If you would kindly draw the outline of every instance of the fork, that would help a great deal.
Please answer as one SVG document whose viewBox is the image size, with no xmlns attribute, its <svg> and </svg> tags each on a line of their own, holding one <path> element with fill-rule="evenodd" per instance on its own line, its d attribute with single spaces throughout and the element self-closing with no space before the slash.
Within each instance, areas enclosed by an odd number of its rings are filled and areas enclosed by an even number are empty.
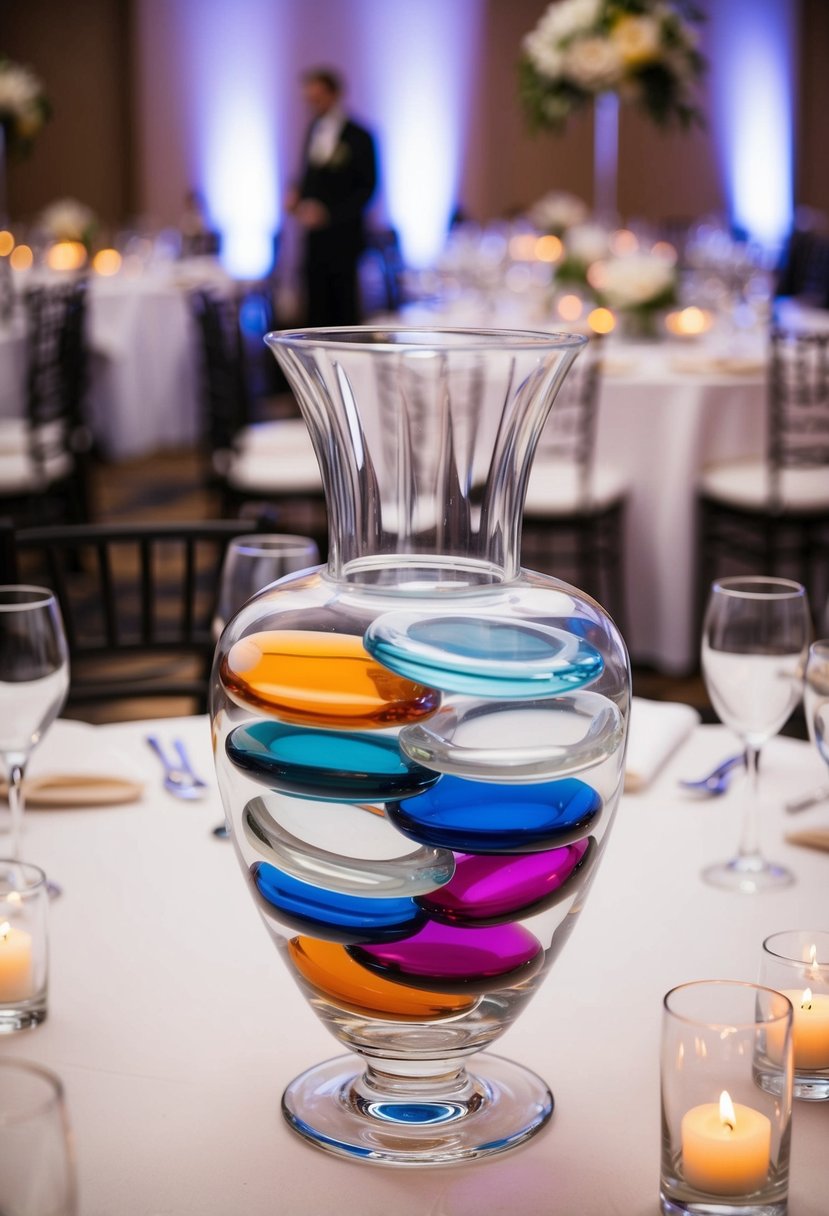
<svg viewBox="0 0 829 1216">
<path fill-rule="evenodd" d="M 679 785 L 685 789 L 713 796 L 718 796 L 726 792 L 734 770 L 744 765 L 745 761 L 744 753 L 740 753 L 725 760 L 706 776 L 695 780 L 680 780 Z"/>
<path fill-rule="evenodd" d="M 158 738 L 154 735 L 148 735 L 145 740 L 158 757 L 164 768 L 163 784 L 165 789 L 175 796 L 187 800 L 202 799 L 207 788 L 206 783 L 196 776 L 191 767 L 184 747 L 180 740 L 176 740 L 174 744 L 179 758 L 179 763 L 170 762 Z"/>
</svg>

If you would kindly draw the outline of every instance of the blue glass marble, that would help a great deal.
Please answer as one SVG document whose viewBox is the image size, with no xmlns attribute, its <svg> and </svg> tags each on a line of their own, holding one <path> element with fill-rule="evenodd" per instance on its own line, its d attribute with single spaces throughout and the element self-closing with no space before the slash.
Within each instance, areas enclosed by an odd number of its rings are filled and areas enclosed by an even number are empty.
<svg viewBox="0 0 829 1216">
<path fill-rule="evenodd" d="M 415 933 L 426 921 L 425 913 L 409 898 L 367 898 L 339 893 L 298 880 L 269 864 L 257 862 L 249 868 L 255 888 L 265 903 L 264 911 L 275 910 L 281 923 L 325 940 L 343 943 L 375 942 L 395 940 Z"/>
<path fill-rule="evenodd" d="M 365 648 L 376 660 L 394 672 L 444 691 L 504 699 L 553 697 L 596 680 L 603 670 L 603 658 L 592 645 L 563 629 L 532 622 L 506 618 L 453 615 L 426 617 L 416 613 L 399 612 L 382 615 L 369 626 L 363 640 Z"/>
<path fill-rule="evenodd" d="M 359 733 L 345 733 L 296 727 L 273 721 L 260 722 L 235 728 L 226 739 L 226 754 L 235 766 L 269 787 L 298 797 L 350 802 L 392 801 L 419 793 L 439 780 L 438 774 L 401 755 L 395 738 Z"/>
<path fill-rule="evenodd" d="M 557 848 L 583 838 L 595 829 L 603 807 L 601 796 L 588 785 L 574 778 L 536 784 L 504 785 L 446 776 L 437 785 L 422 794 L 387 807 L 388 817 L 401 832 L 420 843 L 464 853 L 526 853 Z"/>
</svg>

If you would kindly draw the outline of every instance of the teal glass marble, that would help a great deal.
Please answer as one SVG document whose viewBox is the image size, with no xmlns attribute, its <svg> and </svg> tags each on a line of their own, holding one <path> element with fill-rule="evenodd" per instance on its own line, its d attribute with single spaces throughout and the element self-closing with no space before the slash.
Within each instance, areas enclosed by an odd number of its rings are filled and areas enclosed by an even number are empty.
<svg viewBox="0 0 829 1216">
<path fill-rule="evenodd" d="M 531 622 L 463 614 L 426 617 L 419 614 L 400 612 L 381 616 L 370 625 L 364 636 L 364 645 L 377 661 L 398 674 L 442 690 L 481 697 L 529 699 L 551 697 L 580 687 L 600 677 L 604 660 L 593 646 L 565 630 Z"/>
<path fill-rule="evenodd" d="M 233 765 L 269 787 L 297 797 L 349 802 L 389 801 L 409 796 L 432 786 L 440 775 L 401 755 L 395 738 L 375 734 L 326 731 L 286 725 L 270 719 L 234 729 L 226 739 L 227 756 Z"/>
</svg>

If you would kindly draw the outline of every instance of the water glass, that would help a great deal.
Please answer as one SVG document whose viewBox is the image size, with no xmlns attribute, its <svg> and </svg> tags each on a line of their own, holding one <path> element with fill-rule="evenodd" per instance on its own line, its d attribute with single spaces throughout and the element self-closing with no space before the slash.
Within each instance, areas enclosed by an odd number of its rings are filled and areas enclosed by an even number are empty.
<svg viewBox="0 0 829 1216">
<path fill-rule="evenodd" d="M 0 1212 L 5 1216 L 77 1216 L 75 1167 L 62 1083 L 57 1076 L 46 1069 L 25 1061 L 0 1058 Z"/>
<path fill-rule="evenodd" d="M 262 534 L 241 535 L 230 542 L 226 552 L 221 573 L 218 601 L 213 623 L 213 635 L 217 640 L 228 621 L 250 598 L 265 587 L 288 574 L 317 565 L 320 559 L 317 546 L 311 538 L 288 534 Z"/>
<path fill-rule="evenodd" d="M 787 1206 L 792 1096 L 792 1007 L 787 998 L 772 989 L 733 981 L 704 981 L 677 986 L 664 997 L 661 1066 L 662 1139 L 660 1194 L 662 1213 L 679 1216 L 783 1216 Z"/>
</svg>

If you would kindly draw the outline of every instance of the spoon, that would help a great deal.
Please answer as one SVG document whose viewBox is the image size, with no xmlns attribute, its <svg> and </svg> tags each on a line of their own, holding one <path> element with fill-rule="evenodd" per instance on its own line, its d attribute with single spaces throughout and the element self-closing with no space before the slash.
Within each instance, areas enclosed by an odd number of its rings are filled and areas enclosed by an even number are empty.
<svg viewBox="0 0 829 1216">
<path fill-rule="evenodd" d="M 148 735 L 145 740 L 159 758 L 164 768 L 163 784 L 165 789 L 176 797 L 187 800 L 203 799 L 207 785 L 194 775 L 189 767 L 170 763 L 158 738 L 153 735 Z M 181 747 L 176 747 L 181 760 Z"/>
<path fill-rule="evenodd" d="M 725 760 L 706 776 L 696 780 L 680 780 L 678 785 L 687 790 L 694 791 L 711 796 L 719 796 L 726 792 L 734 770 L 744 766 L 745 760 L 744 754 L 740 753 Z"/>
</svg>

